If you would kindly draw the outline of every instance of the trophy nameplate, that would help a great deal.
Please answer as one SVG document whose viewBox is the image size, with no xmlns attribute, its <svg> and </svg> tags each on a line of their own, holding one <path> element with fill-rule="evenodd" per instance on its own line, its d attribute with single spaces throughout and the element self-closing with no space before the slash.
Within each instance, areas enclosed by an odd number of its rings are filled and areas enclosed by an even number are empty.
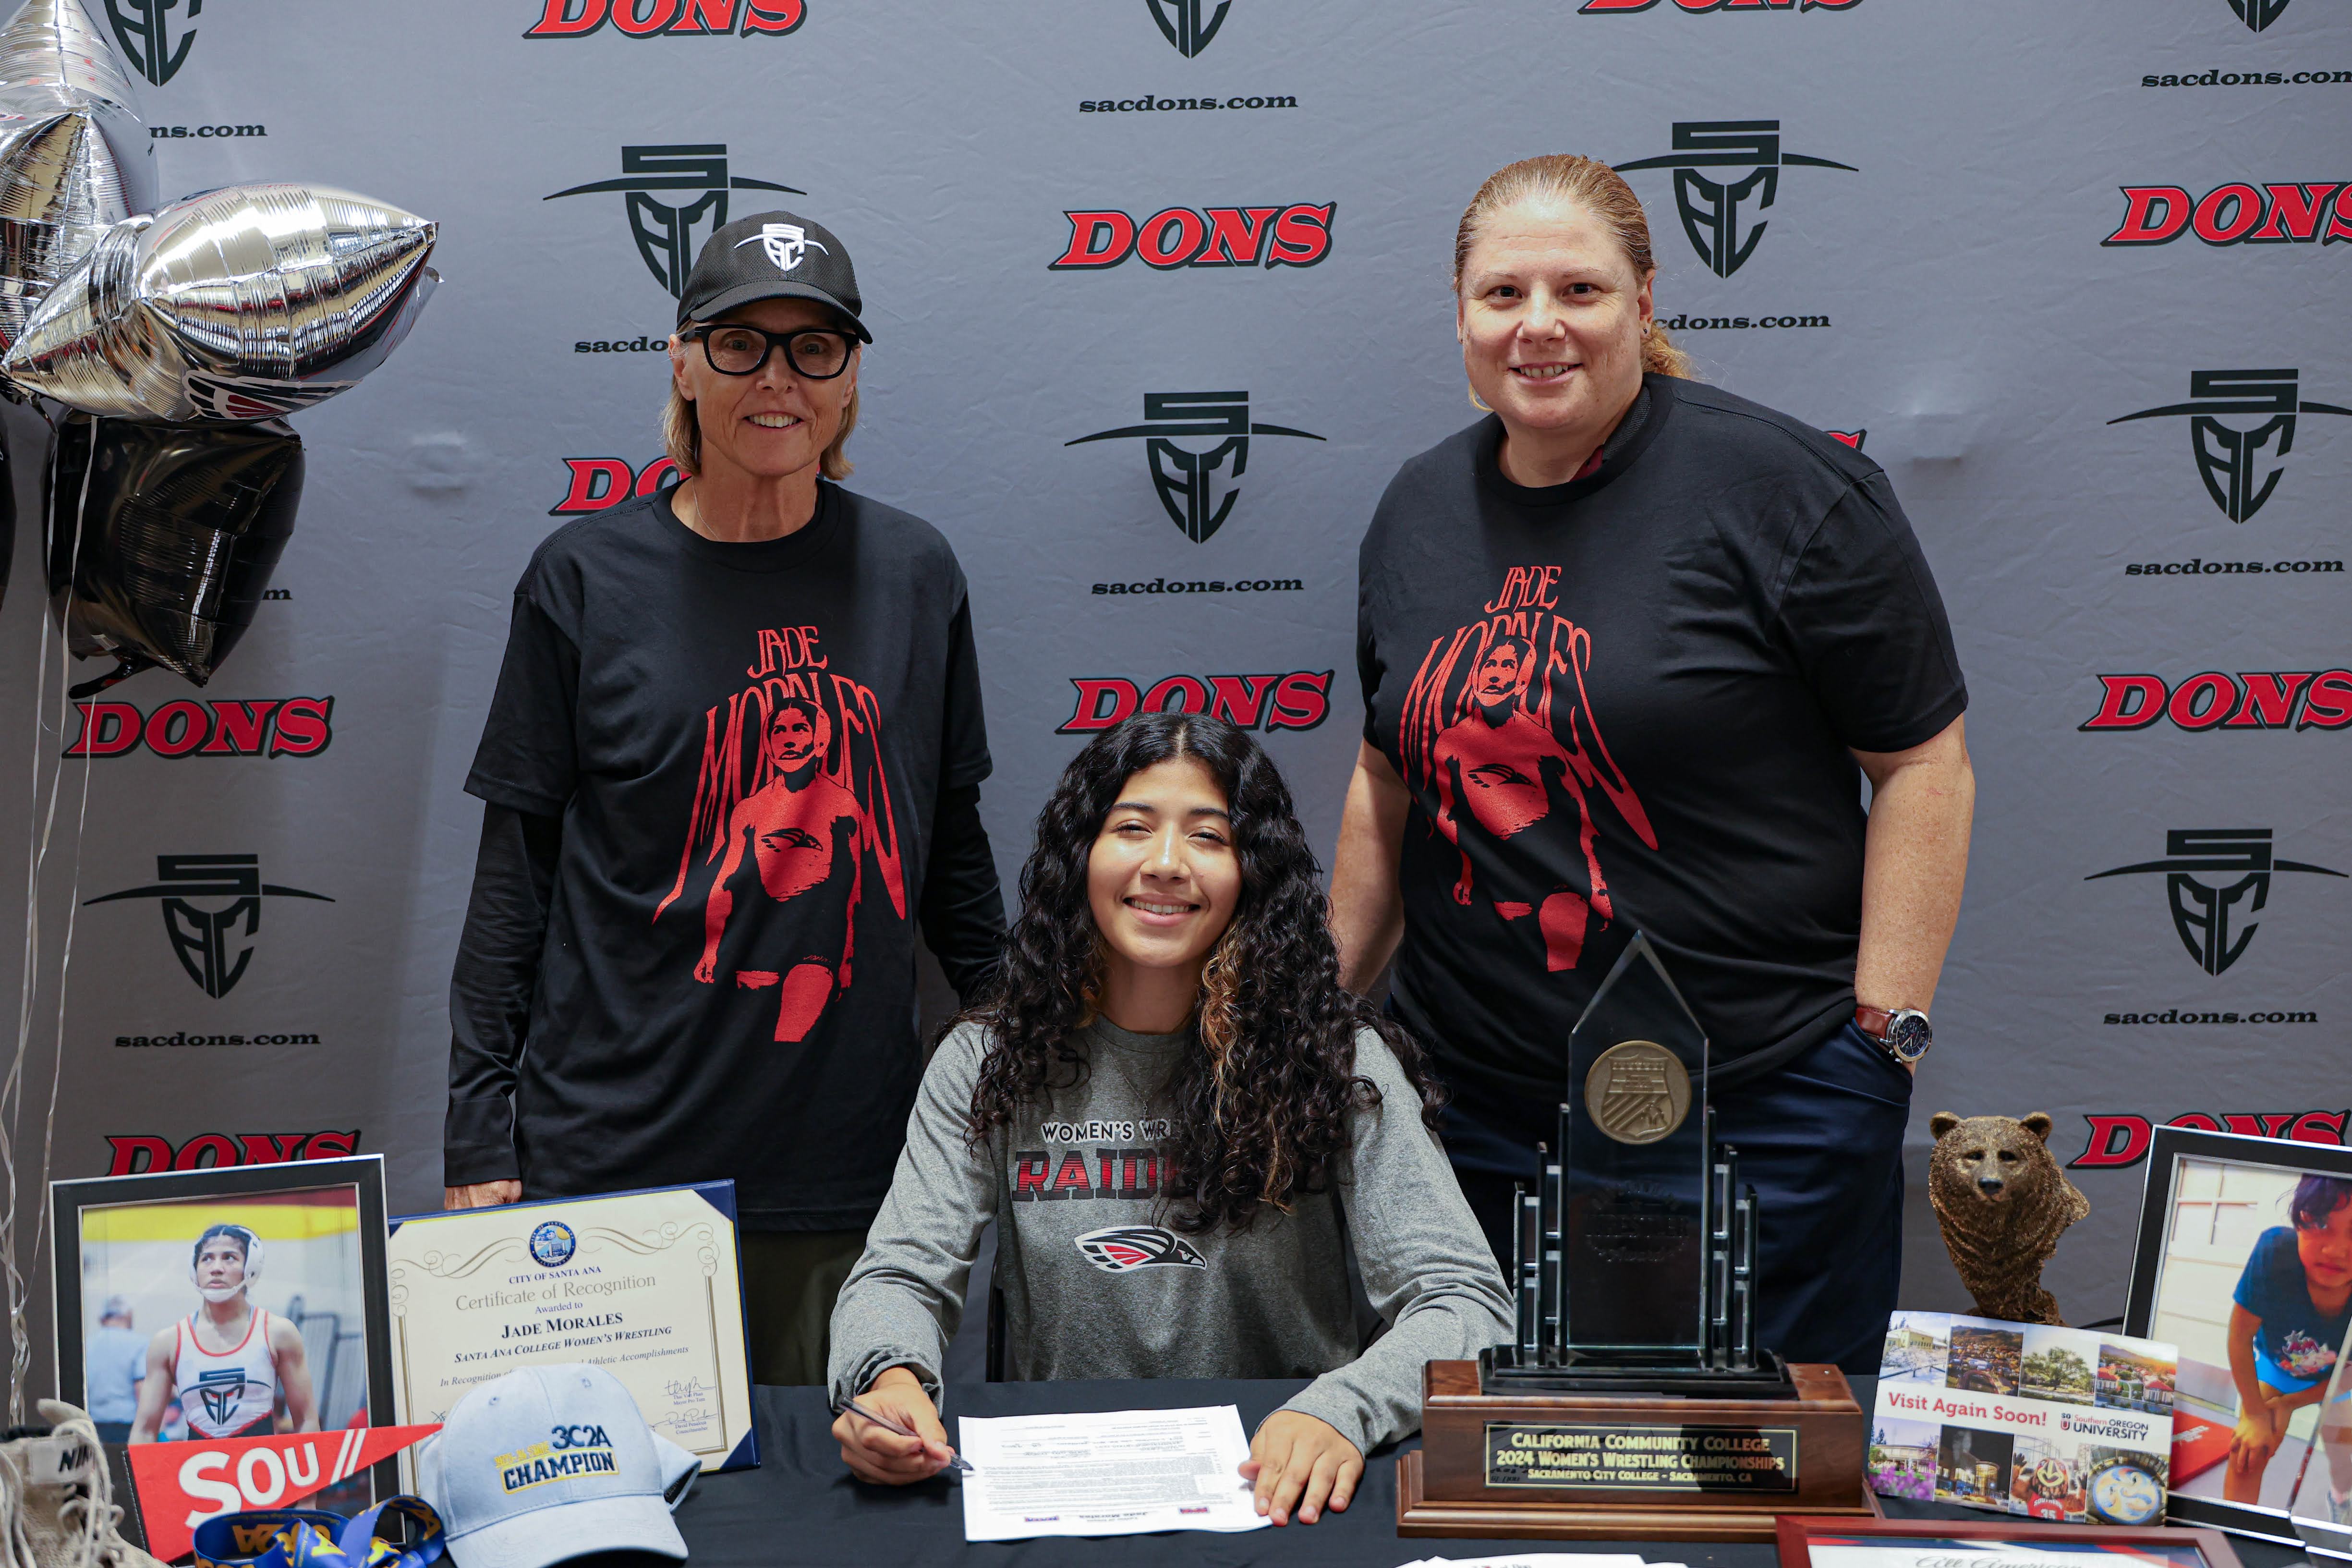
<svg viewBox="0 0 2352 1568">
<path fill-rule="evenodd" d="M 1516 1339 L 1471 1361 L 1431 1362 L 1424 1370 L 1423 1449 L 1399 1458 L 1400 1535 L 1638 1540 L 1772 1540 L 1780 1513 L 1879 1516 L 1864 1476 L 1866 1416 L 1835 1366 L 1787 1363 L 1757 1345 L 1753 1307 L 1756 1194 L 1739 1184 L 1737 1151 L 1714 1142 L 1706 1037 L 1645 938 L 1636 933 L 1573 1030 L 1557 1143 L 1545 1151 L 1538 1191 L 1521 1193 L 1511 1281 L 1518 1300 Z"/>
</svg>

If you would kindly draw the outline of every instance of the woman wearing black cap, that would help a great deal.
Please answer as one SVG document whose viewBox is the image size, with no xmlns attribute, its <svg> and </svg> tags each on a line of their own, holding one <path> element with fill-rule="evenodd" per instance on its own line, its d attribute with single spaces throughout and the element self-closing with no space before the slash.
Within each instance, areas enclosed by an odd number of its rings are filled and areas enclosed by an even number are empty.
<svg viewBox="0 0 2352 1568">
<path fill-rule="evenodd" d="M 484 839 L 452 987 L 453 1046 L 444 1173 L 452 1208 L 726 1178 L 736 1182 L 755 1379 L 771 1384 L 823 1382 L 827 1317 L 888 1184 L 922 1065 L 914 1026 L 914 923 L 967 1001 L 990 971 L 1003 930 L 1002 899 L 977 801 L 988 761 L 965 581 L 949 543 L 922 521 L 842 489 L 866 329 L 847 250 L 830 230 L 774 211 L 722 226 L 705 247 L 681 297 L 665 432 L 678 486 L 566 525 L 541 544 L 516 589 L 509 645 L 467 790 L 486 801 Z"/>
</svg>

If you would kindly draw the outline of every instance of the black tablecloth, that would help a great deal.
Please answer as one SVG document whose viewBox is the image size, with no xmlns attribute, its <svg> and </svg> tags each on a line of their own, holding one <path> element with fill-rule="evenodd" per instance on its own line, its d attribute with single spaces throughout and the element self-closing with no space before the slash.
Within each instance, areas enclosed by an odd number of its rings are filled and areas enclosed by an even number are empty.
<svg viewBox="0 0 2352 1568">
<path fill-rule="evenodd" d="M 1344 1565 L 1348 1568 L 1389 1568 L 1430 1555 L 1465 1559 L 1527 1551 L 1640 1553 L 1653 1562 L 1682 1562 L 1693 1568 L 1776 1568 L 1770 1543 L 1626 1543 L 1404 1539 L 1395 1531 L 1395 1448 L 1374 1454 L 1351 1507 L 1319 1522 L 1235 1534 L 1181 1532 L 1109 1538 L 968 1543 L 962 1538 L 962 1504 L 956 1487 L 943 1479 L 904 1489 L 867 1486 L 851 1479 L 842 1464 L 822 1387 L 761 1387 L 757 1392 L 761 1466 L 757 1469 L 705 1477 L 677 1515 L 697 1568 L 896 1568 L 899 1565 L 968 1564 L 972 1568 L 1123 1568 L 1127 1565 Z M 951 1384 L 947 1402 L 950 1436 L 955 1415 L 995 1416 L 1060 1412 L 1237 1405 L 1246 1432 L 1304 1384 L 1300 1381 L 1158 1381 Z M 1891 1516 L 1986 1521 L 1983 1511 L 1890 1500 Z M 2238 1542 L 2246 1568 L 2279 1568 L 2298 1554 L 2257 1543 Z M 1855 1394 L 1868 1405 L 1873 1380 L 1855 1379 Z"/>
</svg>

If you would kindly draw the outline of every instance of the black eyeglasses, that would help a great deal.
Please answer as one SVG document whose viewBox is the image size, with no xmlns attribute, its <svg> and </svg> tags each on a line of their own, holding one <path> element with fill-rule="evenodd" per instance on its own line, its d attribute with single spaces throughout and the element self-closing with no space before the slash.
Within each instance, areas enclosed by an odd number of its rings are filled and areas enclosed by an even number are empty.
<svg viewBox="0 0 2352 1568">
<path fill-rule="evenodd" d="M 792 371 L 811 380 L 828 380 L 840 376 L 847 368 L 856 342 L 847 333 L 825 329 L 799 329 L 784 333 L 770 332 L 752 326 L 723 323 L 692 328 L 682 335 L 701 340 L 709 363 L 717 373 L 744 377 L 760 372 L 774 349 L 781 347 Z"/>
</svg>

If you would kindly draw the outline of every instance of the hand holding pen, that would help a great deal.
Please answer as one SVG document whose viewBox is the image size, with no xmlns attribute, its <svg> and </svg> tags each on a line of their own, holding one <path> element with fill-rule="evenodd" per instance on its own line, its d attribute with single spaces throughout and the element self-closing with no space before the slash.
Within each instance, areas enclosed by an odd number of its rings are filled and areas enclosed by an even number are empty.
<svg viewBox="0 0 2352 1568">
<path fill-rule="evenodd" d="M 845 1403 L 832 1427 L 845 1464 L 859 1479 L 882 1484 L 903 1485 L 928 1479 L 947 1469 L 967 1474 L 973 1468 L 949 1443 L 930 1399 L 912 1369 L 900 1366 L 885 1370 L 859 1397 Z"/>
</svg>

